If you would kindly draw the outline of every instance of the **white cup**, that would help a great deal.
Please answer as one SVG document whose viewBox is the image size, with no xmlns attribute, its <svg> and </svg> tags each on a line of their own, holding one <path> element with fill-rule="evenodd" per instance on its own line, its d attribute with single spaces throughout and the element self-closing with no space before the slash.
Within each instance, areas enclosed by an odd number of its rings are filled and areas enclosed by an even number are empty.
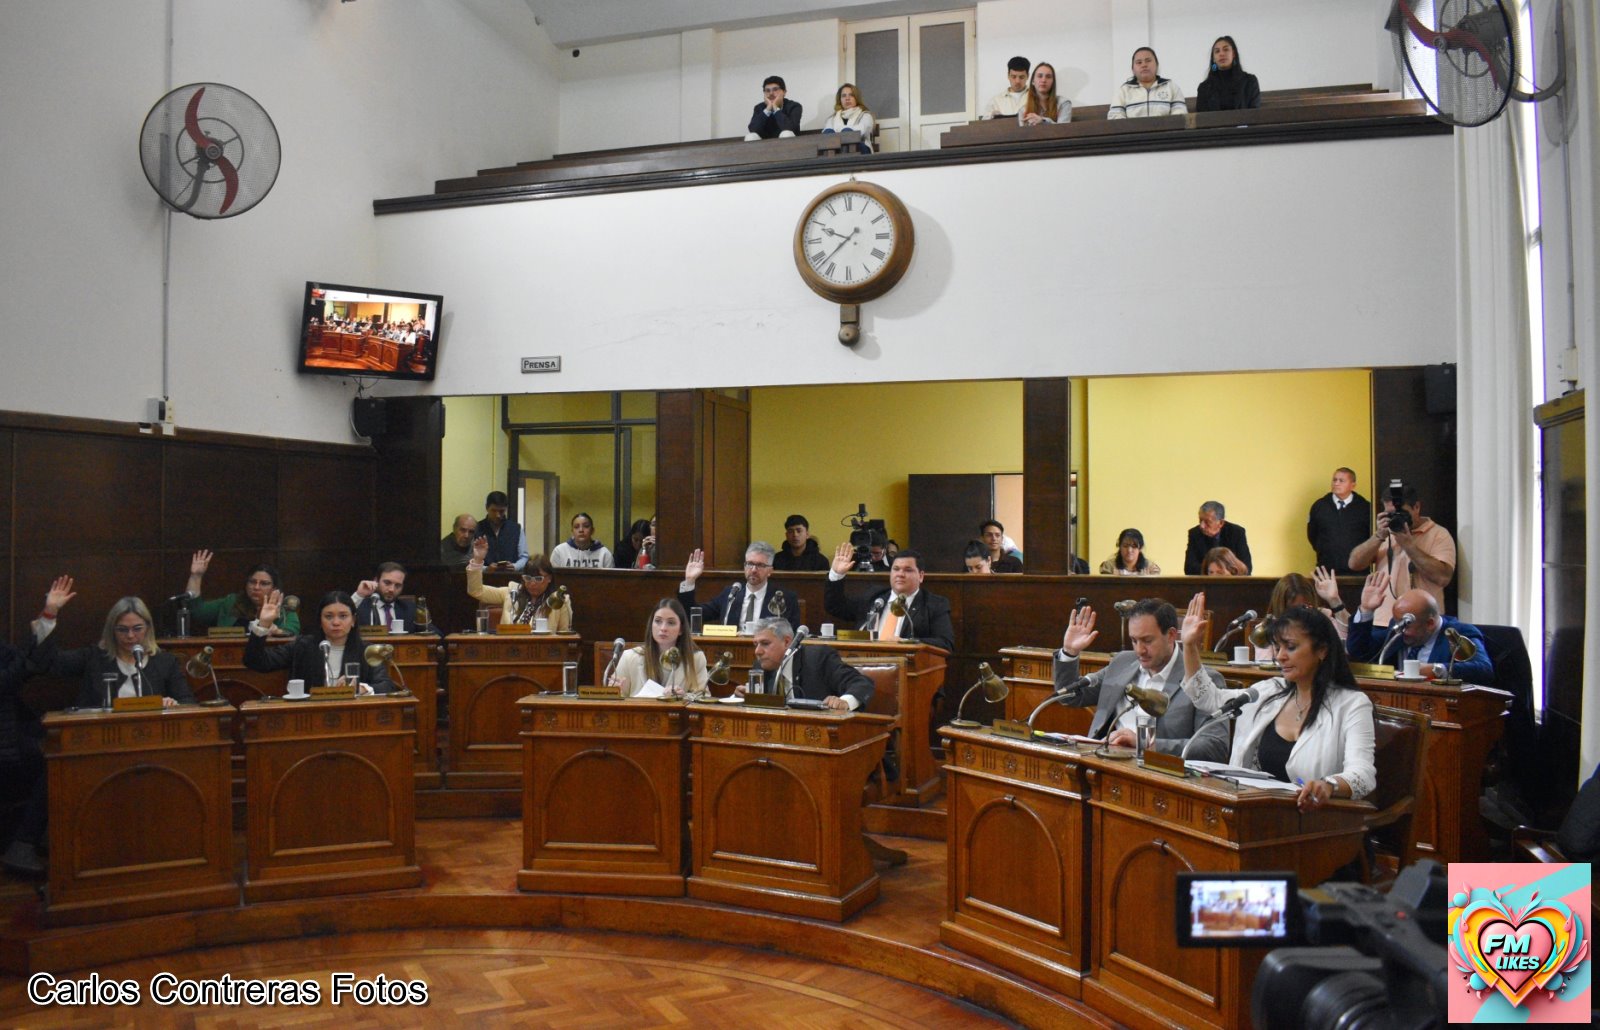
<svg viewBox="0 0 1600 1030">
<path fill-rule="evenodd" d="M 540 633 L 548 633 L 550 628 L 548 617 L 543 616 L 539 616 L 535 618 L 534 631 Z"/>
<path fill-rule="evenodd" d="M 306 696 L 306 684 L 304 679 L 290 679 L 287 684 L 288 696 L 299 697 Z"/>
<path fill-rule="evenodd" d="M 392 619 L 390 627 L 390 632 L 396 634 L 401 634 L 405 633 L 405 625 L 404 620 L 398 619 Z"/>
<path fill-rule="evenodd" d="M 820 629 L 820 635 L 824 638 L 833 638 L 835 635 L 835 624 L 831 623 L 822 623 Z"/>
<path fill-rule="evenodd" d="M 1265 662 L 1269 663 L 1273 661 L 1273 653 L 1271 647 L 1258 647 L 1255 652 L 1256 662 L 1261 663 Z"/>
<path fill-rule="evenodd" d="M 1421 678 L 1421 663 L 1419 659 L 1405 659 L 1403 663 L 1403 675 L 1408 678 Z"/>
<path fill-rule="evenodd" d="M 1233 662 L 1236 664 L 1248 664 L 1251 660 L 1251 650 L 1249 645 L 1240 645 L 1233 648 Z"/>
</svg>

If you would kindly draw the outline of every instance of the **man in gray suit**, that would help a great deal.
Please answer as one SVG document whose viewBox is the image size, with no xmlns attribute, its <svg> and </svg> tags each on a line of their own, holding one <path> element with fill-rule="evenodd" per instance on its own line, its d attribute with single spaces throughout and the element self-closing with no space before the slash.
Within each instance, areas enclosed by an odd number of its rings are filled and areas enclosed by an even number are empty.
<svg viewBox="0 0 1600 1030">
<path fill-rule="evenodd" d="M 1088 735 L 1106 740 L 1111 746 L 1134 747 L 1136 719 L 1141 709 L 1126 696 L 1128 686 L 1160 689 L 1168 698 L 1168 709 L 1156 722 L 1154 749 L 1169 754 L 1179 754 L 1204 720 L 1181 688 L 1183 677 L 1177 613 L 1173 605 L 1157 599 L 1143 599 L 1128 615 L 1128 637 L 1133 649 L 1115 654 L 1104 669 L 1089 676 L 1077 696 L 1075 707 L 1097 707 Z M 1065 690 L 1080 679 L 1079 655 L 1097 636 L 1094 611 L 1086 606 L 1073 612 L 1060 649 L 1053 658 L 1053 676 L 1057 691 Z M 1227 723 L 1219 720 L 1203 729 L 1186 756 L 1190 759 L 1226 762 L 1231 748 Z M 1216 671 L 1208 668 L 1203 673 L 1221 687 L 1224 681 Z"/>
</svg>

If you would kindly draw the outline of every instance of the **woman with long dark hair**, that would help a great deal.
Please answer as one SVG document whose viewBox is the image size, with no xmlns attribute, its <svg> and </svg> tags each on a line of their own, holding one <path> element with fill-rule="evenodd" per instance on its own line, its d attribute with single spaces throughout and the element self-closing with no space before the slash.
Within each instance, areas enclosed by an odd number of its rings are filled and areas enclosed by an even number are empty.
<svg viewBox="0 0 1600 1030">
<path fill-rule="evenodd" d="M 701 692 L 707 689 L 707 668 L 704 653 L 698 650 L 690 633 L 687 615 L 682 605 L 674 597 L 659 600 L 649 619 L 644 644 L 624 652 L 613 673 L 610 683 L 622 687 L 625 696 L 636 696 L 648 681 L 653 681 L 662 686 L 669 695 Z M 677 652 L 676 661 L 664 660 L 672 650 Z"/>
<path fill-rule="evenodd" d="M 1287 574 L 1276 583 L 1270 596 L 1267 612 L 1269 618 L 1283 616 L 1291 607 L 1302 606 L 1318 610 L 1332 621 L 1340 640 L 1346 640 L 1350 616 L 1340 597 L 1335 577 L 1328 569 L 1318 566 L 1312 579 L 1296 572 Z"/>
<path fill-rule="evenodd" d="M 1333 798 L 1363 798 L 1375 788 L 1375 733 L 1372 703 L 1356 683 L 1332 621 L 1315 609 L 1295 605 L 1268 623 L 1280 675 L 1258 684 L 1259 698 L 1243 706 L 1234 733 L 1230 765 L 1263 771 L 1274 778 L 1301 786 L 1296 800 L 1302 810 L 1310 810 Z M 1227 693 L 1200 672 L 1206 617 L 1204 593 L 1192 598 L 1180 630 L 1186 672 L 1182 687 L 1199 712 L 1215 713 L 1227 699 Z"/>
<path fill-rule="evenodd" d="M 1235 42 L 1231 36 L 1224 35 L 1217 38 L 1212 48 L 1208 75 L 1198 88 L 1198 112 L 1213 111 L 1255 109 L 1261 106 L 1260 88 L 1257 77 L 1244 71 Z"/>
<path fill-rule="evenodd" d="M 257 619 L 250 624 L 243 660 L 247 668 L 264 673 L 288 668 L 290 679 L 303 679 L 308 688 L 346 680 L 346 668 L 357 664 L 356 683 L 359 693 L 390 693 L 394 688 L 383 663 L 368 663 L 365 659 L 365 645 L 354 619 L 355 602 L 349 594 L 338 590 L 324 594 L 317 607 L 317 619 L 312 629 L 281 646 L 268 647 L 265 640 L 280 613 L 282 595 L 274 590 L 263 602 Z"/>
<path fill-rule="evenodd" d="M 487 540 L 479 538 L 472 543 L 472 556 L 466 568 L 467 592 L 481 603 L 500 606 L 502 624 L 521 623 L 532 625 L 540 615 L 548 618 L 550 632 L 565 633 L 572 629 L 573 611 L 570 594 L 565 594 L 559 607 L 553 607 L 548 603 L 553 595 L 554 568 L 543 554 L 531 555 L 520 573 L 521 589 L 515 591 L 485 584 L 483 580 L 484 564 L 487 553 Z"/>
<path fill-rule="evenodd" d="M 1140 530 L 1131 527 L 1123 530 L 1118 539 L 1117 551 L 1100 565 L 1098 574 L 1138 576 L 1161 576 L 1160 566 L 1149 560 L 1144 551 L 1145 540 Z"/>
</svg>

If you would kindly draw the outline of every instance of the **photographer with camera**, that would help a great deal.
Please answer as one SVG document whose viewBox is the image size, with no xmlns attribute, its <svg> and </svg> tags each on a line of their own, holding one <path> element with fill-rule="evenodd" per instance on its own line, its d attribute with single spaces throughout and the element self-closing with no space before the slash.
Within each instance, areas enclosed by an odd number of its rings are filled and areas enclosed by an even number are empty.
<svg viewBox="0 0 1600 1030">
<path fill-rule="evenodd" d="M 1351 569 L 1364 570 L 1375 563 L 1387 573 L 1390 586 L 1372 621 L 1379 626 L 1387 626 L 1392 619 L 1395 601 L 1407 591 L 1416 588 L 1425 590 L 1434 597 L 1441 612 L 1445 609 L 1444 590 L 1453 577 L 1457 560 L 1455 540 L 1446 529 L 1421 514 L 1421 504 L 1415 487 L 1405 485 L 1399 480 L 1392 480 L 1383 498 L 1384 511 L 1377 515 L 1377 531 L 1351 551 L 1348 563 Z"/>
</svg>

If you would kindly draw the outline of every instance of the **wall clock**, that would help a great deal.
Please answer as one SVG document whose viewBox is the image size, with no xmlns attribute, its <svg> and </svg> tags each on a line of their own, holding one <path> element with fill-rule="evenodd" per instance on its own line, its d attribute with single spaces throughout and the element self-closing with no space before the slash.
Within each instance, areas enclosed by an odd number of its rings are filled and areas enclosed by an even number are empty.
<svg viewBox="0 0 1600 1030">
<path fill-rule="evenodd" d="M 803 282 L 817 294 L 841 305 L 840 342 L 848 346 L 859 341 L 859 304 L 883 295 L 900 281 L 911 260 L 915 242 L 912 222 L 906 207 L 894 193 L 878 185 L 852 179 L 824 190 L 804 208 L 794 234 L 794 258 Z"/>
</svg>

